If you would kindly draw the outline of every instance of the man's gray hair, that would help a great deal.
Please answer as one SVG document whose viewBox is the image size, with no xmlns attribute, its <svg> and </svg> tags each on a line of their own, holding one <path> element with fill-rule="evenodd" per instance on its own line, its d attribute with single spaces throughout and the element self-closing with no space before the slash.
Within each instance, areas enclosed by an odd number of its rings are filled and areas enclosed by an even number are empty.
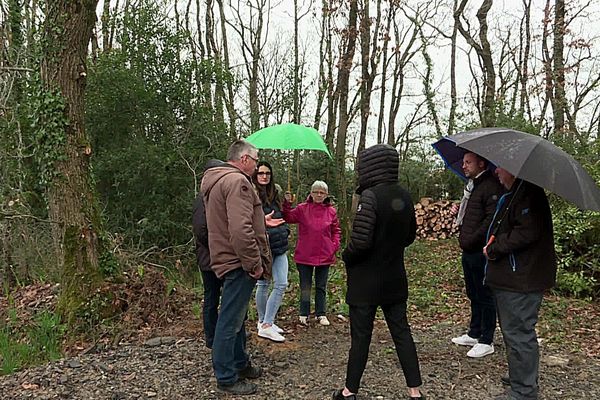
<svg viewBox="0 0 600 400">
<path fill-rule="evenodd" d="M 320 180 L 316 180 L 312 185 L 311 187 L 311 191 L 314 191 L 320 189 L 328 193 L 328 186 L 325 182 Z"/>
<path fill-rule="evenodd" d="M 227 155 L 227 161 L 235 161 L 240 160 L 243 155 L 250 153 L 257 153 L 258 151 L 256 147 L 252 144 L 242 139 L 235 141 L 229 148 Z"/>
</svg>

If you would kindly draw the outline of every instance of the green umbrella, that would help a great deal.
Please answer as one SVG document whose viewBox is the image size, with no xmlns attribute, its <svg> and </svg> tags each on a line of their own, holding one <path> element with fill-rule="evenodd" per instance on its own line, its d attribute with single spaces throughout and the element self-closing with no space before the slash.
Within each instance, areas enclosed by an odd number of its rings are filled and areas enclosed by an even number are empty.
<svg viewBox="0 0 600 400">
<path fill-rule="evenodd" d="M 313 128 L 291 123 L 275 125 L 261 129 L 245 139 L 260 149 L 304 150 L 318 150 L 327 153 L 330 158 L 332 157 L 325 143 L 317 130 Z"/>
</svg>

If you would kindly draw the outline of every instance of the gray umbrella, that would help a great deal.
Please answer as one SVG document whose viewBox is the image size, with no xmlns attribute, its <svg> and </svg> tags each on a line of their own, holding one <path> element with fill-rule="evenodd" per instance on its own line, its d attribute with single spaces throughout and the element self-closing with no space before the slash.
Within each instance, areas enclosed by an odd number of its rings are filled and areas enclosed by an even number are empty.
<svg viewBox="0 0 600 400">
<path fill-rule="evenodd" d="M 473 152 L 489 160 L 496 165 L 505 169 L 513 175 L 542 187 L 556 194 L 573 203 L 582 209 L 600 211 L 600 189 L 594 180 L 574 158 L 550 142 L 538 136 L 506 128 L 481 128 L 456 134 L 445 138 L 453 142 L 459 147 Z"/>
</svg>

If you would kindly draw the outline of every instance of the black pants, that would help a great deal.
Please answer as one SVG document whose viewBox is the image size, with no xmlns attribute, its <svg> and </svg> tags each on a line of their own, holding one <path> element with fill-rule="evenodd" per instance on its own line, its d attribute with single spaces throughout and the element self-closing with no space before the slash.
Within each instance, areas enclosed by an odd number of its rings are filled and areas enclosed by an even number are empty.
<svg viewBox="0 0 600 400">
<path fill-rule="evenodd" d="M 468 333 L 470 337 L 479 339 L 479 343 L 487 344 L 489 345 L 493 343 L 494 333 L 496 326 L 496 311 L 494 298 L 491 289 L 484 285 L 485 269 L 486 260 L 483 252 L 477 253 L 463 253 L 462 258 L 462 263 L 467 296 L 470 300 L 471 312 L 471 316 L 470 325 Z"/>
<path fill-rule="evenodd" d="M 203 301 L 203 323 L 205 340 L 207 348 L 212 348 L 217 320 L 218 316 L 218 312 L 221 294 L 223 284 L 223 280 L 217 278 L 213 271 L 201 271 L 204 291 Z"/>
<path fill-rule="evenodd" d="M 350 306 L 351 338 L 351 347 L 347 367 L 346 386 L 352 393 L 357 393 L 359 388 L 361 379 L 367 362 L 373 327 L 374 320 L 378 306 Z M 381 306 L 390 332 L 395 345 L 397 355 L 405 377 L 407 387 L 419 387 L 422 383 L 416 349 L 411 333 L 406 314 L 406 302 L 398 304 L 390 304 Z"/>
</svg>

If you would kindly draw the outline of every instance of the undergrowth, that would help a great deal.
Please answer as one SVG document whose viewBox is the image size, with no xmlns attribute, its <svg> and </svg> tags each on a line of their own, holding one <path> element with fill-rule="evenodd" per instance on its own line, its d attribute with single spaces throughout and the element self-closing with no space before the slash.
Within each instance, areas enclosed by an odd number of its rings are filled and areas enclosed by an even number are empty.
<svg viewBox="0 0 600 400">
<path fill-rule="evenodd" d="M 9 374 L 24 367 L 40 364 L 58 359 L 62 357 L 61 346 L 62 340 L 65 333 L 65 327 L 61 322 L 59 316 L 47 310 L 43 310 L 33 316 L 32 322 L 23 326 L 18 319 L 16 309 L 10 308 L 7 313 L 8 317 L 5 321 L 0 321 L 0 374 Z"/>
</svg>

